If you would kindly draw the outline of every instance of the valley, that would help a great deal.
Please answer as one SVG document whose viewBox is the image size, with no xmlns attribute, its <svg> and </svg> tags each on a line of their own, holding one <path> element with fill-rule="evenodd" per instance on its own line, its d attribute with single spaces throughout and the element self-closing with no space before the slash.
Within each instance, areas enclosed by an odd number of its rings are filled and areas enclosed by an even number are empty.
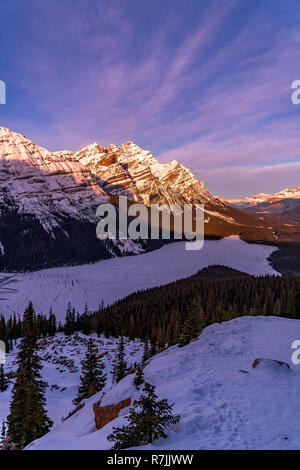
<svg viewBox="0 0 300 470">
<path fill-rule="evenodd" d="M 203 183 L 196 178 L 191 171 L 175 160 L 165 164 L 160 164 L 151 153 L 130 142 L 126 142 L 119 147 L 111 145 L 106 148 L 94 143 L 76 152 L 67 151 L 51 152 L 35 144 L 28 138 L 9 129 L 0 127 L 0 270 L 10 272 L 32 271 L 57 266 L 80 265 L 114 257 L 118 257 L 150 251 L 163 245 L 165 240 L 123 240 L 117 239 L 99 240 L 96 236 L 96 226 L 99 221 L 95 211 L 100 204 L 109 202 L 115 205 L 117 196 L 124 196 L 130 201 L 142 203 L 148 208 L 152 204 L 192 204 L 204 204 L 205 212 L 205 239 L 217 239 L 239 234 L 243 240 L 275 242 L 276 238 L 265 222 L 252 215 L 231 207 L 210 194 Z"/>
<path fill-rule="evenodd" d="M 14 313 L 22 315 L 27 303 L 31 300 L 37 313 L 41 312 L 47 315 L 51 307 L 59 321 L 64 319 L 69 301 L 81 313 L 84 309 L 86 303 L 91 311 L 97 309 L 102 300 L 106 305 L 116 301 L 133 292 L 168 283 L 194 274 L 201 269 L 208 266 L 219 264 L 237 269 L 254 275 L 279 274 L 270 265 L 268 261 L 269 256 L 275 251 L 276 247 L 247 243 L 234 236 L 219 240 L 206 240 L 203 249 L 198 251 L 185 251 L 185 242 L 179 242 L 168 244 L 157 250 L 139 255 L 103 260 L 97 263 L 80 266 L 47 269 L 31 273 L 17 274 L 1 273 L 5 283 L 0 292 L 0 309 L 7 317 Z"/>
</svg>

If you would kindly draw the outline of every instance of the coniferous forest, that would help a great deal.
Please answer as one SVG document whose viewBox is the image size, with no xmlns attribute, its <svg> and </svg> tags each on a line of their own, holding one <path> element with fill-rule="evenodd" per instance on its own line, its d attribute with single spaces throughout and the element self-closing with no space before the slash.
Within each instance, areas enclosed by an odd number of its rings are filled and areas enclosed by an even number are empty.
<svg viewBox="0 0 300 470">
<path fill-rule="evenodd" d="M 37 327 L 41 337 L 54 335 L 58 331 L 70 335 L 77 331 L 87 334 L 93 332 L 107 336 L 126 336 L 130 338 L 149 339 L 152 345 L 156 345 L 160 348 L 178 343 L 184 330 L 188 330 L 193 321 L 193 312 L 197 312 L 198 317 L 197 322 L 201 325 L 200 329 L 217 322 L 227 321 L 240 316 L 253 315 L 278 316 L 290 318 L 298 318 L 300 310 L 300 276 L 287 275 L 283 276 L 261 276 L 255 277 L 232 269 L 219 266 L 214 266 L 204 269 L 194 275 L 163 286 L 134 293 L 123 299 L 105 308 L 101 303 L 97 311 L 90 312 L 87 305 L 83 312 L 77 312 L 70 301 L 64 323 L 57 323 L 55 316 L 50 309 L 50 314 L 37 314 Z M 0 339 L 6 342 L 8 352 L 13 345 L 13 341 L 22 336 L 22 321 L 13 314 L 7 321 L 2 314 L 0 318 Z"/>
<path fill-rule="evenodd" d="M 49 314 L 35 314 L 32 302 L 27 306 L 22 319 L 13 315 L 7 321 L 2 314 L 0 320 L 0 339 L 6 342 L 7 352 L 14 348 L 17 338 L 22 338 L 18 347 L 16 380 L 13 387 L 9 416 L 3 426 L 2 449 L 21 449 L 50 430 L 52 423 L 47 414 L 45 394 L 47 384 L 42 380 L 40 359 L 37 350 L 37 339 L 54 335 L 59 332 L 69 336 L 78 331 L 88 335 L 92 333 L 103 334 L 107 337 L 119 337 L 116 356 L 112 371 L 113 383 L 117 383 L 129 373 L 135 373 L 134 384 L 138 391 L 144 384 L 144 393 L 130 410 L 129 425 L 113 429 L 113 433 L 107 438 L 114 443 L 113 449 L 117 449 L 146 444 L 159 437 L 166 437 L 164 430 L 171 424 L 177 423 L 180 417 L 171 415 L 172 407 L 166 400 L 158 401 L 153 385 L 145 383 L 143 372 L 143 366 L 149 358 L 169 346 L 177 344 L 181 347 L 185 346 L 207 326 L 247 315 L 256 316 L 260 315 L 299 318 L 300 306 L 300 276 L 265 276 L 255 277 L 223 266 L 214 266 L 203 269 L 194 275 L 160 287 L 134 293 L 106 308 L 102 303 L 97 311 L 90 312 L 87 304 L 82 313 L 76 311 L 70 302 L 67 308 L 64 323 L 58 323 L 50 305 Z M 82 362 L 82 372 L 78 394 L 73 403 L 78 406 L 82 400 L 89 397 L 104 387 L 107 375 L 103 372 L 104 367 L 98 357 L 92 339 L 89 339 L 85 358 Z M 124 336 L 131 339 L 138 338 L 144 340 L 144 351 L 141 363 L 129 368 L 124 357 Z M 145 426 L 143 415 L 156 408 L 163 415 L 157 417 L 158 421 L 149 422 L 149 429 Z M 2 367 L 0 374 L 0 387 L 3 392 L 7 387 L 7 378 Z M 157 429 L 152 436 L 153 426 Z M 140 432 L 134 432 L 137 425 Z"/>
</svg>

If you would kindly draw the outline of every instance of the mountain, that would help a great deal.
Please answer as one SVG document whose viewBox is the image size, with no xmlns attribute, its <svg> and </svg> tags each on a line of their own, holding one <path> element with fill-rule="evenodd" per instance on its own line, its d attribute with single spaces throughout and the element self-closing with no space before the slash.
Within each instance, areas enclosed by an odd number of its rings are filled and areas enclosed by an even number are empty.
<svg viewBox="0 0 300 470">
<path fill-rule="evenodd" d="M 300 367 L 293 364 L 291 344 L 300 335 L 300 321 L 273 317 L 245 317 L 209 326 L 190 344 L 182 348 L 174 346 L 153 357 L 144 370 L 145 380 L 155 385 L 159 398 L 166 398 L 170 404 L 174 404 L 173 412 L 181 417 L 179 423 L 167 430 L 167 438 L 139 448 L 159 452 L 165 449 L 278 449 L 300 449 L 299 432 L 300 410 L 299 404 Z M 130 404 L 140 396 L 133 383 L 134 375 L 129 375 L 113 386 L 109 383 L 105 390 L 83 401 L 85 406 L 63 421 L 59 418 L 66 417 L 72 409 L 71 400 L 76 394 L 79 376 L 78 371 L 68 370 L 72 361 L 78 366 L 82 340 L 77 345 L 75 337 L 65 338 L 45 339 L 41 353 L 45 360 L 44 373 L 49 385 L 57 385 L 47 392 L 49 414 L 55 422 L 53 429 L 46 435 L 30 444 L 27 449 L 31 450 L 62 449 L 110 449 L 113 445 L 105 439 L 112 431 L 112 427 L 126 424 Z M 126 345 L 126 352 L 132 352 L 136 358 L 139 348 L 129 341 Z M 95 338 L 104 352 L 114 345 L 108 346 L 104 338 Z M 56 362 L 56 352 L 64 346 L 64 362 Z"/>
<path fill-rule="evenodd" d="M 226 202 L 234 207 L 238 207 L 243 209 L 243 211 L 256 217 L 265 222 L 277 238 L 277 240 L 284 242 L 289 241 L 296 242 L 300 242 L 300 187 L 295 187 L 291 189 L 287 188 L 277 193 L 271 194 L 262 193 L 243 199 L 231 199 Z"/>
<path fill-rule="evenodd" d="M 0 270 L 20 271 L 75 264 L 80 264 L 126 254 L 135 254 L 161 246 L 164 241 L 138 240 L 113 240 L 101 241 L 96 238 L 96 225 L 99 220 L 96 216 L 96 209 L 99 204 L 106 202 L 116 203 L 116 196 L 122 195 L 133 201 L 140 202 L 148 206 L 154 203 L 181 204 L 192 204 L 201 203 L 205 205 L 205 236 L 216 238 L 233 234 L 239 234 L 250 239 L 254 226 L 255 239 L 264 240 L 273 240 L 273 235 L 262 222 L 255 218 L 227 205 L 211 195 L 202 183 L 186 168 L 176 161 L 161 165 L 149 151 L 145 151 L 129 141 L 118 147 L 111 145 L 106 148 L 94 143 L 76 152 L 69 151 L 51 152 L 37 145 L 22 135 L 2 127 L 0 133 Z"/>
<path fill-rule="evenodd" d="M 252 196 L 239 199 L 226 199 L 226 201 L 229 204 L 235 207 L 250 207 L 265 203 L 269 203 L 278 202 L 284 200 L 300 200 L 300 187 L 295 187 L 293 188 L 286 188 L 274 194 L 260 193 Z M 225 199 L 220 199 L 225 202 Z"/>
</svg>

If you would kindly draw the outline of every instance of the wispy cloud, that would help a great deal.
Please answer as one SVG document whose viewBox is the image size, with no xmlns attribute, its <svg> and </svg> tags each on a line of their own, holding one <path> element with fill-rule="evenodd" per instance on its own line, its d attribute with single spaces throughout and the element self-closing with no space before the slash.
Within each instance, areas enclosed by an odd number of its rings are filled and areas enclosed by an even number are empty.
<svg viewBox="0 0 300 470">
<path fill-rule="evenodd" d="M 273 193 L 278 191 L 287 187 L 299 187 L 300 162 L 294 162 L 269 166 L 265 166 L 257 168 L 249 167 L 242 167 L 236 166 L 227 168 L 225 172 L 222 168 L 203 171 L 202 176 L 204 176 L 208 189 L 215 194 L 225 198 L 230 198 L 238 196 L 243 197 L 259 193 L 260 192 Z M 223 183 L 226 178 L 226 184 Z"/>
<path fill-rule="evenodd" d="M 218 193 L 226 192 L 231 186 L 227 177 L 234 167 L 261 167 L 265 169 L 277 163 L 299 159 L 299 127 L 300 111 L 290 101 L 290 83 L 300 77 L 300 65 L 297 59 L 300 39 L 298 29 L 300 11 L 295 2 L 288 0 L 284 3 L 253 0 L 218 0 L 209 2 L 200 0 L 130 1 L 53 0 L 51 4 L 34 0 L 17 1 L 18 10 L 9 9 L 12 26 L 0 23 L 9 39 L 7 57 L 12 64 L 8 72 L 8 84 L 13 83 L 21 102 L 6 107 L 3 124 L 27 135 L 40 144 L 55 150 L 66 148 L 76 149 L 92 141 L 107 145 L 112 142 L 119 144 L 126 140 L 132 140 L 156 154 L 163 162 L 174 158 L 183 162 L 201 177 L 215 170 L 225 174 Z"/>
</svg>

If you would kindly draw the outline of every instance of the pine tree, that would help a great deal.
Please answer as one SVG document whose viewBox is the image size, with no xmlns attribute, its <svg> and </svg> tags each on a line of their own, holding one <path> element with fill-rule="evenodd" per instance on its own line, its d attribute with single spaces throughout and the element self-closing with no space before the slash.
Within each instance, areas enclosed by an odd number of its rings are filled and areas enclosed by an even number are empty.
<svg viewBox="0 0 300 470">
<path fill-rule="evenodd" d="M 6 436 L 6 424 L 4 420 L 2 421 L 1 434 L 1 442 L 4 443 Z"/>
<path fill-rule="evenodd" d="M 81 330 L 83 334 L 88 335 L 92 332 L 90 330 L 89 311 L 88 306 L 86 302 L 84 309 L 84 311 L 80 318 L 80 330 Z"/>
<path fill-rule="evenodd" d="M 52 310 L 52 306 L 50 309 L 48 323 L 48 335 L 51 336 L 55 336 L 56 332 L 56 317 L 53 313 Z"/>
<path fill-rule="evenodd" d="M 150 356 L 149 343 L 148 337 L 146 337 L 144 343 L 144 349 L 143 353 L 142 362 L 143 364 L 147 362 Z"/>
<path fill-rule="evenodd" d="M 127 364 L 125 360 L 125 356 L 124 339 L 125 338 L 121 337 L 120 338 L 118 346 L 118 349 L 114 365 L 112 375 L 113 373 L 113 379 L 114 383 L 118 383 L 122 378 L 126 376 L 127 372 Z"/>
<path fill-rule="evenodd" d="M 9 383 L 7 378 L 4 372 L 4 366 L 2 363 L 0 366 L 0 392 L 5 392 L 3 391 L 7 390 Z"/>
<path fill-rule="evenodd" d="M 12 400 L 10 406 L 10 413 L 7 419 L 8 426 L 7 439 L 11 446 L 15 446 L 18 449 L 22 449 L 33 440 L 39 438 L 49 431 L 52 425 L 51 421 L 47 416 L 45 409 L 45 392 L 46 384 L 42 380 L 40 371 L 42 367 L 40 363 L 40 359 L 37 353 L 37 345 L 38 333 L 37 322 L 31 301 L 25 311 L 22 324 L 23 338 L 20 344 L 17 360 L 18 366 L 17 375 L 12 394 Z"/>
<path fill-rule="evenodd" d="M 133 406 L 130 410 L 128 418 L 128 425 L 120 427 L 113 427 L 113 433 L 106 438 L 111 442 L 114 442 L 113 449 L 124 449 L 136 446 L 146 445 L 158 439 L 167 437 L 165 430 L 169 427 L 179 422 L 180 416 L 173 416 L 172 411 L 173 405 L 169 405 L 166 399 L 160 400 L 155 392 L 155 387 L 149 383 L 145 383 L 143 393 L 139 399 L 134 402 Z"/>
<path fill-rule="evenodd" d="M 134 339 L 135 335 L 135 324 L 133 315 L 130 316 L 129 325 L 129 331 L 128 336 L 130 340 Z"/>
<path fill-rule="evenodd" d="M 134 382 L 134 384 L 137 390 L 139 390 L 141 386 L 144 382 L 144 375 L 143 368 L 140 366 L 137 371 L 135 375 Z"/>
<path fill-rule="evenodd" d="M 266 298 L 265 303 L 263 309 L 263 315 L 268 316 L 274 315 L 273 314 L 273 302 L 272 293 L 270 289 L 268 287 L 266 294 Z"/>
<path fill-rule="evenodd" d="M 75 313 L 71 306 L 71 304 L 69 301 L 67 308 L 66 316 L 65 321 L 64 331 L 65 335 L 69 336 L 73 334 L 75 330 Z"/>
<path fill-rule="evenodd" d="M 73 403 L 77 405 L 82 399 L 87 398 L 102 390 L 105 385 L 106 381 L 106 374 L 103 373 L 104 365 L 97 357 L 97 348 L 94 343 L 93 339 L 88 339 L 87 352 L 85 359 L 81 362 L 82 366 L 82 374 L 80 378 L 80 386 L 78 390 L 78 396 L 74 399 Z"/>
<path fill-rule="evenodd" d="M 150 343 L 150 347 L 149 356 L 152 357 L 155 355 L 156 355 L 157 351 L 157 343 L 156 339 L 154 339 L 152 338 Z"/>
<path fill-rule="evenodd" d="M 186 345 L 201 332 L 204 325 L 204 313 L 202 307 L 198 307 L 194 303 L 190 308 L 187 318 L 183 325 L 182 333 L 179 340 L 179 346 L 182 347 Z"/>
</svg>

